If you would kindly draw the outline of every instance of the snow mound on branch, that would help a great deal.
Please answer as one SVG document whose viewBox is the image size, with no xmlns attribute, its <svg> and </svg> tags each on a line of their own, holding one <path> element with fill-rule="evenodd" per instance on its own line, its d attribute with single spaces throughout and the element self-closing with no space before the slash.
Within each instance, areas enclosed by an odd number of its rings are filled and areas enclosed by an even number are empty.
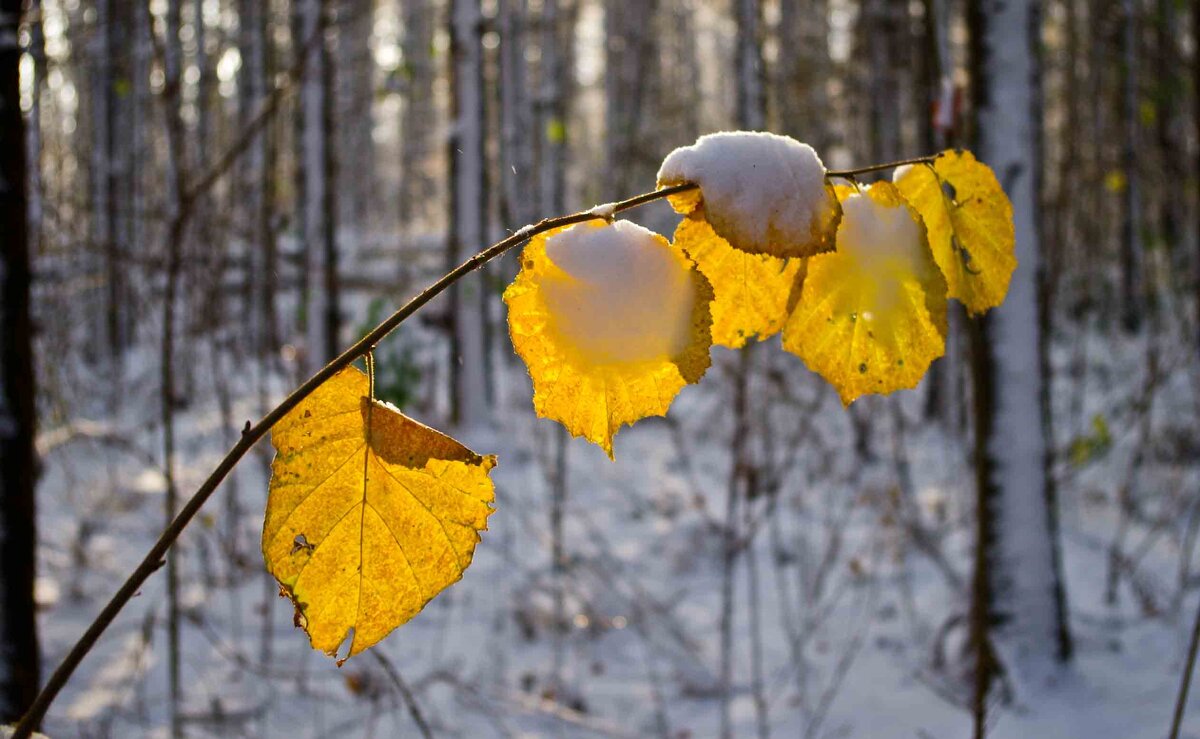
<svg viewBox="0 0 1200 739">
<path fill-rule="evenodd" d="M 715 133 L 701 136 L 694 145 L 674 149 L 663 162 L 657 176 L 660 186 L 688 182 L 699 184 L 702 193 L 705 217 L 719 234 L 737 248 L 757 253 L 772 252 L 772 240 L 792 244 L 805 244 L 811 240 L 814 224 L 826 206 L 825 167 L 813 148 L 789 137 L 763 132 L 739 132 Z"/>
<path fill-rule="evenodd" d="M 877 296 L 876 307 L 887 311 L 898 299 L 898 282 L 894 275 L 903 274 L 910 275 L 923 273 L 926 264 L 925 245 L 920 225 L 904 206 L 891 206 L 880 203 L 865 194 L 852 194 L 842 202 L 843 217 L 837 234 L 837 252 L 856 260 L 859 269 L 869 278 L 873 280 L 881 292 Z"/>
<path fill-rule="evenodd" d="M 626 220 L 610 224 L 583 222 L 546 240 L 546 256 L 562 273 L 548 275 L 543 286 L 548 309 L 561 336 L 591 361 L 606 363 L 628 363 L 673 357 L 683 351 L 689 343 L 696 290 L 688 264 L 657 234 Z"/>
</svg>

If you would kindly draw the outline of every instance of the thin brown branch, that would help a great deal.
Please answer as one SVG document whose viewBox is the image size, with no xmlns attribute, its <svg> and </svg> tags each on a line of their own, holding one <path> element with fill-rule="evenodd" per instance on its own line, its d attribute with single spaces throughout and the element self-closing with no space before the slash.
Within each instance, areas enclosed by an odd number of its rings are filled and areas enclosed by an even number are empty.
<svg viewBox="0 0 1200 739">
<path fill-rule="evenodd" d="M 936 160 L 936 155 L 930 155 L 863 167 L 844 170 L 829 170 L 825 173 L 827 178 L 835 178 L 852 179 L 858 175 L 868 173 L 886 170 L 908 165 L 931 164 Z"/>
<path fill-rule="evenodd" d="M 371 350 L 405 320 L 460 279 L 488 262 L 540 234 L 559 227 L 604 218 L 586 211 L 540 221 L 484 249 L 449 272 L 387 318 L 366 335 L 302 384 L 254 425 L 247 423 L 238 442 L 234 445 L 162 533 L 138 566 L 112 597 L 56 669 L 14 731 L 11 739 L 28 739 L 74 671 L 122 609 L 152 574 L 164 564 L 163 558 L 182 532 L 229 473 L 249 450 L 270 431 L 273 426 L 328 379 Z M 697 188 L 693 183 L 682 183 L 615 203 L 614 212 L 622 212 L 641 205 Z"/>
</svg>

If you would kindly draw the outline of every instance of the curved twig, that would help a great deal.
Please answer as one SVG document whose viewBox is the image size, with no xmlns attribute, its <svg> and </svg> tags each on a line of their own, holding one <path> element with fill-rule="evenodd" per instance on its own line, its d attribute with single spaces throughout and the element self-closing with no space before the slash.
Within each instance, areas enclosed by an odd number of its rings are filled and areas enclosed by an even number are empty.
<svg viewBox="0 0 1200 739">
<path fill-rule="evenodd" d="M 446 274 L 384 320 L 371 331 L 303 383 L 255 424 L 247 422 L 239 439 L 162 532 L 147 554 L 92 622 L 50 677 L 14 730 L 11 739 L 28 739 L 74 671 L 122 609 L 154 572 L 163 566 L 166 553 L 221 483 L 250 449 L 268 433 L 275 424 L 333 375 L 365 355 L 409 317 L 460 279 L 495 258 L 549 230 L 592 220 L 608 220 L 611 215 L 697 188 L 696 184 L 686 182 L 639 195 L 614 203 L 612 209 L 585 211 L 539 221 L 482 250 Z M 826 177 L 851 178 L 855 175 L 911 164 L 931 163 L 935 157 L 928 156 L 853 169 L 827 171 Z M 240 151 L 241 141 L 182 194 L 189 196 L 204 190 L 219 178 L 226 160 Z M 252 123 L 267 119 L 284 91 L 277 89 Z"/>
<path fill-rule="evenodd" d="M 239 439 L 165 529 L 138 566 L 112 597 L 59 665 L 15 728 L 12 739 L 28 739 L 74 671 L 124 606 L 152 574 L 164 564 L 164 556 L 196 514 L 240 460 L 275 424 L 333 375 L 364 355 L 414 313 L 457 281 L 486 263 L 537 235 L 556 228 L 592 220 L 605 220 L 602 216 L 585 211 L 569 215 L 546 219 L 525 228 L 477 253 L 431 285 L 379 324 L 369 333 L 330 362 L 296 389 L 253 426 L 248 420 Z M 684 183 L 639 195 L 616 203 L 612 211 L 616 213 L 697 188 L 693 183 Z"/>
</svg>

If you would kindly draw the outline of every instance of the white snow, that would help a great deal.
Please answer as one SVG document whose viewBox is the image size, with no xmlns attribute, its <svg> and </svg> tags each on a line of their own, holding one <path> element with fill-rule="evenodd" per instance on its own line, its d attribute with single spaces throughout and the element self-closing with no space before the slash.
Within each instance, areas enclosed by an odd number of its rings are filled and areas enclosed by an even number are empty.
<svg viewBox="0 0 1200 739">
<path fill-rule="evenodd" d="M 843 215 L 837 234 L 837 252 L 858 260 L 860 268 L 872 277 L 878 286 L 875 301 L 876 309 L 884 312 L 893 307 L 899 296 L 896 280 L 886 278 L 897 271 L 920 273 L 925 267 L 920 229 L 905 207 L 882 205 L 865 194 L 853 194 L 842 203 Z"/>
<path fill-rule="evenodd" d="M 495 477 L 500 502 L 465 577 L 372 651 L 384 655 L 409 684 L 436 736 L 658 737 L 659 712 L 671 735 L 718 736 L 721 521 L 734 427 L 726 383 L 707 381 L 682 393 L 671 410 L 672 424 L 640 423 L 622 433 L 630 450 L 615 466 L 594 444 L 573 443 L 565 461 L 571 495 L 565 514 L 568 606 L 562 684 L 551 683 L 555 644 L 547 502 L 552 497 L 552 425 L 533 416 L 527 373 L 500 363 L 501 404 L 495 427 L 475 426 L 455 434 L 476 451 L 499 454 Z M 762 664 L 772 737 L 961 737 L 970 733 L 970 714 L 959 705 L 962 627 L 949 620 L 962 611 L 974 548 L 969 441 L 955 428 L 920 422 L 924 396 L 911 392 L 868 399 L 876 457 L 855 456 L 853 426 L 837 398 L 795 359 L 778 351 L 756 355 L 754 419 L 795 456 L 765 469 L 779 476 L 778 505 L 759 500 L 751 512 L 763 525 L 745 540 L 758 562 Z M 1165 610 L 1149 615 L 1125 579 L 1117 604 L 1105 602 L 1107 546 L 1117 525 L 1119 491 L 1135 444 L 1128 393 L 1145 383 L 1147 339 L 1115 337 L 1093 326 L 1082 330 L 1084 354 L 1076 356 L 1075 332 L 1059 335 L 1054 356 L 1056 437 L 1066 442 L 1094 414 L 1106 415 L 1114 431 L 1113 450 L 1079 469 L 1061 464 L 1066 574 L 1077 662 L 1052 687 L 1017 682 L 1014 702 L 994 704 L 988 738 L 1161 739 L 1171 711 L 1197 596 L 1194 563 L 1183 588 L 1178 540 L 1169 532 L 1147 551 L 1136 578 Z M 183 536 L 179 550 L 182 579 L 208 594 L 204 608 L 187 608 L 183 638 L 186 713 L 195 736 L 419 736 L 387 674 L 368 653 L 335 668 L 292 624 L 293 610 L 263 568 L 259 549 L 268 458 L 247 457 Z M 161 523 L 161 507 L 129 484 L 158 463 L 137 451 L 157 448 L 154 343 L 125 368 L 121 411 L 113 416 L 94 387 L 79 381 L 62 386 L 77 429 L 102 416 L 111 434 L 75 433 L 47 449 L 39 491 L 39 575 L 58 580 L 63 594 L 57 605 L 38 611 L 50 670 L 153 542 Z M 121 613 L 52 708 L 45 727 L 51 736 L 166 736 L 163 578 L 159 572 Z M 253 372 L 231 373 L 200 350 L 195 401 L 180 413 L 180 487 L 193 491 L 260 406 Z M 1155 439 L 1188 438 L 1195 419 L 1194 347 L 1178 333 L 1162 347 L 1163 382 L 1153 419 Z M 756 736 L 750 659 L 753 642 L 747 567 L 740 567 L 734 594 L 734 736 Z M 1146 501 L 1179 497 L 1180 524 L 1197 515 L 1186 494 L 1200 485 L 1195 463 L 1150 454 L 1143 469 Z M 444 385 L 444 338 L 439 328 L 412 322 L 401 336 L 425 369 L 421 390 Z M 293 366 L 269 376 L 270 404 L 291 389 Z M 405 410 L 443 430 L 433 396 Z M 1131 524 L 1131 541 L 1152 541 L 1158 516 Z M 587 708 L 577 713 L 542 697 L 551 685 Z M 222 420 L 213 387 L 229 381 L 229 420 Z M 440 242 L 423 265 L 430 280 L 441 274 Z M 738 355 L 721 350 L 711 379 L 724 376 Z M 933 550 L 912 545 L 908 521 L 922 526 Z M 368 294 L 352 292 L 356 322 L 367 312 Z M 1200 696 L 1193 689 L 1184 735 L 1200 713 Z M 895 496 L 902 455 L 908 481 Z M 950 662 L 944 669 L 930 664 L 939 652 Z M 776 374 L 791 392 L 766 384 Z M 1068 371 L 1082 360 L 1083 380 Z"/>
<path fill-rule="evenodd" d="M 812 147 L 785 136 L 762 132 L 716 132 L 700 137 L 694 145 L 674 149 L 663 162 L 657 176 L 660 186 L 687 181 L 697 183 L 701 188 L 706 218 L 716 231 L 738 248 L 754 252 L 767 251 L 772 244 L 803 244 L 811 239 L 812 223 L 819 217 L 826 200 L 824 185 L 825 167 Z"/>
<path fill-rule="evenodd" d="M 616 204 L 615 202 L 611 202 L 595 206 L 588 211 L 590 215 L 607 220 L 612 220 L 615 214 Z"/>
<path fill-rule="evenodd" d="M 687 346 L 696 291 L 688 269 L 655 233 L 628 221 L 612 223 L 583 222 L 547 240 L 546 255 L 564 274 L 548 274 L 542 286 L 555 326 L 563 338 L 595 361 L 618 364 L 673 356 Z"/>
</svg>

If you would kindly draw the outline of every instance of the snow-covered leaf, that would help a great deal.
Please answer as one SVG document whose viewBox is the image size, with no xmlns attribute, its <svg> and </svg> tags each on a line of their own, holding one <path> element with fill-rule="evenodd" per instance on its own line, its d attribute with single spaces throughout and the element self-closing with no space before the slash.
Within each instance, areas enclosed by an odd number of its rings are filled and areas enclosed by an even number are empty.
<svg viewBox="0 0 1200 739">
<path fill-rule="evenodd" d="M 534 387 L 534 407 L 539 416 L 560 421 L 572 433 L 600 445 L 612 457 L 612 438 L 619 428 L 648 416 L 663 415 L 683 385 L 698 382 L 710 364 L 712 288 L 682 252 L 659 235 L 625 220 L 613 224 L 591 221 L 538 235 L 523 251 L 521 272 L 505 292 L 510 332 L 515 349 L 527 365 Z"/>
<path fill-rule="evenodd" d="M 752 254 L 767 254 L 782 258 L 810 256 L 833 248 L 833 237 L 840 213 L 837 201 L 825 180 L 825 168 L 813 148 L 788 137 L 766 132 L 720 132 L 700 137 L 694 145 L 674 149 L 663 162 L 657 176 L 660 188 L 689 181 L 699 185 L 699 193 L 692 191 L 669 198 L 676 210 L 685 214 L 700 212 L 715 232 L 736 248 Z"/>
</svg>

